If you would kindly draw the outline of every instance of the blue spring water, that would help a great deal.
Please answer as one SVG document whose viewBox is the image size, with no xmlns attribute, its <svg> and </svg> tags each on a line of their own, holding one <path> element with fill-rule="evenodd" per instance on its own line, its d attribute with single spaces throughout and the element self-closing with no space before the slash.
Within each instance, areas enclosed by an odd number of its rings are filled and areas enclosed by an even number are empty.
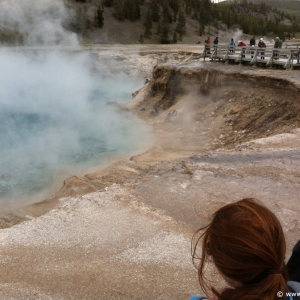
<svg viewBox="0 0 300 300">
<path fill-rule="evenodd" d="M 109 156 L 113 153 L 127 153 L 133 151 L 141 140 L 147 129 L 142 123 L 125 113 L 106 103 L 112 101 L 120 102 L 130 99 L 132 91 L 141 85 L 141 81 L 136 81 L 121 72 L 107 72 L 113 67 L 106 61 L 100 62 L 98 72 L 91 72 L 90 67 L 92 63 L 86 55 L 71 56 L 59 53 L 45 54 L 38 56 L 28 56 L 23 53 L 10 53 L 4 50 L 0 54 L 0 83 L 0 199 L 7 201 L 15 201 L 30 197 L 41 192 L 51 186 L 60 172 L 82 170 L 99 165 Z"/>
</svg>

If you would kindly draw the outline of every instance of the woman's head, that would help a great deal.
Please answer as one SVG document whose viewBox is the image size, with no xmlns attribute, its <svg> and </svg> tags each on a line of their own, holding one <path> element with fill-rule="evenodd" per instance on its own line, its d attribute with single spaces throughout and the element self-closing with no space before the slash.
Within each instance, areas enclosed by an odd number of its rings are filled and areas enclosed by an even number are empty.
<svg viewBox="0 0 300 300">
<path fill-rule="evenodd" d="M 286 291 L 287 274 L 284 263 L 286 248 L 285 240 L 282 228 L 280 222 L 270 210 L 253 199 L 244 199 L 237 202 L 226 205 L 214 213 L 212 221 L 208 226 L 202 229 L 204 231 L 201 237 L 202 241 L 202 254 L 198 270 L 200 285 L 206 292 L 208 287 L 205 281 L 204 268 L 208 257 L 210 257 L 218 270 L 223 277 L 234 289 L 228 288 L 218 294 L 219 299 L 277 299 L 277 291 Z M 197 244 L 200 239 L 198 239 L 194 248 L 194 255 L 195 253 Z"/>
</svg>

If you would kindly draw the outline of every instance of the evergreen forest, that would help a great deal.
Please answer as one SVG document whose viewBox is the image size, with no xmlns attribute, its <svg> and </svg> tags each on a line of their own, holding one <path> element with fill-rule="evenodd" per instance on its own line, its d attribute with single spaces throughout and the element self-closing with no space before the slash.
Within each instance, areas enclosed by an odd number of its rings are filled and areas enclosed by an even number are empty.
<svg viewBox="0 0 300 300">
<path fill-rule="evenodd" d="M 300 32 L 300 16 L 296 13 L 288 13 L 287 10 L 282 10 L 258 0 L 237 0 L 225 1 L 218 3 L 214 3 L 209 0 L 69 0 L 64 3 L 72 13 L 72 18 L 63 26 L 68 30 L 75 32 L 82 37 L 95 30 L 99 31 L 115 22 L 119 23 L 128 22 L 135 24 L 139 34 L 138 41 L 141 43 L 154 42 L 165 44 L 181 42 L 187 33 L 187 23 L 191 21 L 195 24 L 195 34 L 201 36 L 206 34 L 208 28 L 213 28 L 217 31 L 236 30 L 242 30 L 244 34 L 267 36 L 280 36 L 283 40 L 295 37 L 296 33 Z M 21 34 L 14 29 L 0 29 L 0 42 L 7 44 L 18 44 L 22 43 L 23 38 Z M 285 3 L 293 2 L 292 0 Z M 110 18 L 106 18 L 109 14 Z"/>
<path fill-rule="evenodd" d="M 141 28 L 141 33 L 139 39 L 141 43 L 146 42 L 153 34 L 158 35 L 160 43 L 166 44 L 181 41 L 186 32 L 186 23 L 189 18 L 198 22 L 198 32 L 199 36 L 204 35 L 206 26 L 212 26 L 217 29 L 225 30 L 232 29 L 241 29 L 245 34 L 254 35 L 268 35 L 279 36 L 283 39 L 295 37 L 295 33 L 300 32 L 300 19 L 297 15 L 287 13 L 263 2 L 254 2 L 246 0 L 242 0 L 226 1 L 218 3 L 213 3 L 209 0 L 103 0 L 99 6 L 94 22 L 89 22 L 90 26 L 93 24 L 100 27 L 105 26 L 105 20 L 102 15 L 101 11 L 107 9 L 111 10 L 114 17 L 120 22 L 127 21 L 136 22 Z M 74 0 L 78 2 L 84 2 L 89 0 Z"/>
</svg>

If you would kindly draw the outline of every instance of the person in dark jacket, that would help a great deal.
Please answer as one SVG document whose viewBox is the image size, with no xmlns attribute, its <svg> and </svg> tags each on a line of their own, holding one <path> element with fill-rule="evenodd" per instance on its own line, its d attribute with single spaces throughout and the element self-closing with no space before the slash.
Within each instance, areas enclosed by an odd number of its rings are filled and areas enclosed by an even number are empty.
<svg viewBox="0 0 300 300">
<path fill-rule="evenodd" d="M 206 41 L 205 39 L 205 50 L 206 54 L 210 54 L 210 46 L 211 42 L 210 37 L 207 37 Z"/>
<path fill-rule="evenodd" d="M 300 239 L 295 246 L 294 246 L 292 254 L 287 264 L 287 268 L 289 275 L 289 280 L 293 281 L 300 282 Z"/>
<path fill-rule="evenodd" d="M 261 38 L 258 44 L 259 49 L 260 48 L 266 48 L 266 45 L 264 41 L 263 42 L 263 38 Z M 261 52 L 261 59 L 264 59 L 265 57 L 264 58 L 265 50 L 263 49 L 261 49 L 260 54 Z"/>
<path fill-rule="evenodd" d="M 250 40 L 250 45 L 251 47 L 255 47 L 256 43 L 255 36 L 253 36 Z M 253 58 L 254 51 L 252 49 L 251 54 L 251 58 Z"/>
<path fill-rule="evenodd" d="M 277 49 L 281 49 L 282 47 L 282 40 L 278 37 L 276 37 L 275 42 L 273 47 Z M 274 59 L 279 59 L 279 52 L 278 50 L 274 50 Z"/>
</svg>

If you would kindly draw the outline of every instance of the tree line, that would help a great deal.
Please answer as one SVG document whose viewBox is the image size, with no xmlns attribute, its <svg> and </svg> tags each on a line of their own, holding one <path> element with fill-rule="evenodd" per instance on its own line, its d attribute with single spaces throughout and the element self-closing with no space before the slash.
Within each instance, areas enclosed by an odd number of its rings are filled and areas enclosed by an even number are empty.
<svg viewBox="0 0 300 300">
<path fill-rule="evenodd" d="M 300 31 L 300 23 L 298 18 L 294 15 L 287 14 L 262 2 L 257 4 L 246 0 L 235 0 L 234 2 L 228 3 L 218 3 L 215 18 L 215 20 L 219 20 L 225 24 L 227 28 L 231 28 L 237 25 L 244 33 L 254 35 L 265 35 L 272 34 L 275 36 L 280 36 L 282 39 L 294 37 L 296 33 Z"/>
<path fill-rule="evenodd" d="M 187 29 L 186 22 L 191 19 L 198 23 L 197 31 L 200 36 L 207 33 L 206 31 L 210 26 L 223 30 L 235 28 L 241 29 L 244 33 L 252 35 L 267 35 L 280 36 L 282 39 L 294 37 L 296 32 L 300 32 L 300 21 L 298 17 L 283 12 L 264 3 L 256 3 L 246 0 L 242 0 L 226 1 L 218 3 L 213 3 L 209 0 L 78 0 L 73 0 L 76 4 L 74 17 L 66 27 L 82 35 L 86 34 L 88 30 L 94 27 L 102 28 L 105 24 L 104 11 L 108 9 L 119 22 L 129 21 L 136 22 L 141 29 L 139 39 L 141 43 L 154 38 L 163 44 L 172 43 L 176 43 L 184 38 Z M 12 44 L 14 40 L 22 41 L 22 36 L 16 32 L 8 32 L 2 30 L 0 33 L 0 39 Z M 98 4 L 92 17 L 89 8 L 93 4 L 97 1 Z M 75 8 L 67 1 L 67 6 L 71 9 Z"/>
<path fill-rule="evenodd" d="M 186 32 L 186 21 L 188 17 L 197 21 L 199 25 L 198 30 L 199 35 L 204 34 L 206 26 L 212 25 L 218 29 L 223 28 L 237 28 L 242 29 L 244 33 L 252 35 L 264 35 L 271 34 L 279 36 L 283 39 L 295 36 L 295 33 L 300 31 L 300 23 L 298 18 L 263 3 L 256 3 L 246 0 L 235 0 L 232 2 L 227 2 L 213 3 L 209 0 L 107 0 L 103 0 L 97 11 L 96 22 L 100 28 L 105 24 L 102 13 L 104 9 L 108 8 L 113 10 L 114 17 L 120 21 L 129 20 L 133 22 L 138 21 L 142 21 L 144 29 L 139 38 L 140 42 L 144 41 L 151 38 L 153 34 L 158 35 L 160 43 L 175 43 L 181 41 Z M 141 10 L 142 6 L 146 7 L 146 12 L 142 17 Z M 287 19 L 289 24 L 282 22 Z M 84 0 L 75 0 L 78 1 L 86 1 Z"/>
</svg>

